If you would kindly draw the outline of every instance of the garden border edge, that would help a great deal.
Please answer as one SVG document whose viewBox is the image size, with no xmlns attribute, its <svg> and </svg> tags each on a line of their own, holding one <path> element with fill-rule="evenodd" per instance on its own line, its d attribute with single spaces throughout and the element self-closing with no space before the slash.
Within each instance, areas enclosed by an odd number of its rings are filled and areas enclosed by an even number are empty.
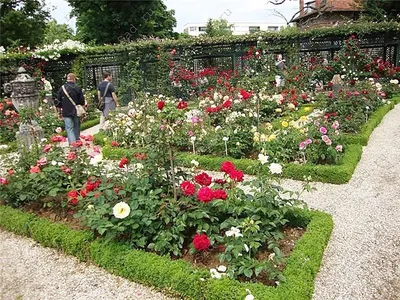
<svg viewBox="0 0 400 300">
<path fill-rule="evenodd" d="M 132 250 L 128 246 L 114 242 L 105 243 L 103 239 L 95 239 L 93 233 L 82 230 L 74 230 L 61 223 L 54 223 L 46 219 L 6 206 L 0 206 L 0 227 L 13 233 L 31 238 L 38 242 L 43 246 L 55 248 L 76 257 L 82 261 L 90 261 L 110 272 L 136 282 L 162 290 L 168 293 L 175 294 L 191 299 L 243 299 L 247 294 L 246 289 L 250 290 L 256 299 L 275 299 L 279 300 L 288 299 L 306 300 L 311 299 L 314 289 L 314 279 L 319 270 L 323 254 L 330 238 L 333 227 L 333 221 L 331 215 L 318 211 L 300 211 L 291 217 L 292 224 L 296 226 L 304 225 L 308 222 L 307 229 L 302 238 L 298 240 L 284 270 L 286 281 L 275 288 L 255 283 L 241 283 L 235 280 L 227 279 L 216 280 L 210 279 L 208 270 L 193 267 L 188 263 L 182 260 L 171 261 L 169 258 L 138 250 Z"/>
</svg>

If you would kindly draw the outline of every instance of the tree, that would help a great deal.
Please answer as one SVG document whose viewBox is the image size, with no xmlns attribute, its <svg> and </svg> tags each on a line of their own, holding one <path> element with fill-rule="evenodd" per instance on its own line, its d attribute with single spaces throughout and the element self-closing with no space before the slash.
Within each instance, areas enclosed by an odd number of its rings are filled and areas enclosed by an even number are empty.
<svg viewBox="0 0 400 300">
<path fill-rule="evenodd" d="M 89 1 L 75 0 L 67 0 L 72 7 L 72 15 L 77 16 L 77 37 L 81 40 L 86 43 L 93 41 L 97 44 L 114 43 L 125 41 L 130 41 L 139 38 L 152 36 L 161 38 L 174 37 L 173 27 L 177 25 L 173 10 L 167 10 L 162 0 L 142 1 L 94 0 Z"/>
<path fill-rule="evenodd" d="M 210 18 L 207 23 L 206 28 L 206 35 L 211 37 L 220 36 L 228 36 L 232 35 L 231 25 L 228 25 L 228 21 L 224 19 L 214 19 L 214 20 Z"/>
<path fill-rule="evenodd" d="M 6 48 L 18 46 L 26 46 L 34 47 L 38 45 L 42 42 L 46 26 L 46 21 L 50 18 L 50 13 L 45 8 L 44 0 L 0 0 L 0 45 Z"/>
<path fill-rule="evenodd" d="M 52 19 L 51 21 L 46 24 L 46 27 L 44 39 L 44 44 L 50 44 L 54 42 L 57 39 L 61 42 L 65 41 L 69 39 L 74 39 L 74 34 L 72 28 L 70 27 L 66 24 L 57 24 L 56 20 Z"/>
<path fill-rule="evenodd" d="M 391 20 L 398 21 L 400 18 L 400 3 L 396 0 L 355 0 L 356 5 L 364 10 L 363 14 L 364 18 L 370 21 L 387 21 Z"/>
</svg>

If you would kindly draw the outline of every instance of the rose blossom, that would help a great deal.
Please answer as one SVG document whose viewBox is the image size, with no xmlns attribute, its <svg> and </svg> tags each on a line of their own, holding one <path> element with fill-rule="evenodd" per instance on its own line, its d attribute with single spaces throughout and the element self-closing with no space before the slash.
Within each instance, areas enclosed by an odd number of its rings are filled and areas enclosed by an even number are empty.
<svg viewBox="0 0 400 300">
<path fill-rule="evenodd" d="M 193 241 L 194 248 L 198 251 L 202 251 L 206 250 L 211 246 L 210 241 L 207 235 L 205 234 L 195 234 Z"/>
<path fill-rule="evenodd" d="M 0 184 L 3 185 L 7 185 L 9 182 L 7 178 L 1 177 L 0 180 Z"/>
<path fill-rule="evenodd" d="M 72 160 L 76 159 L 77 156 L 75 152 L 70 152 L 67 157 L 67 160 L 71 161 Z"/>
<path fill-rule="evenodd" d="M 212 177 L 211 177 L 206 173 L 204 172 L 194 177 L 195 182 L 203 186 L 209 186 L 212 182 Z"/>
<path fill-rule="evenodd" d="M 41 171 L 39 166 L 33 166 L 35 167 L 31 167 L 30 172 L 31 174 L 36 173 L 40 173 Z"/>
<path fill-rule="evenodd" d="M 331 127 L 336 130 L 336 129 L 340 128 L 338 127 L 340 126 L 338 121 L 334 121 Z"/>
<path fill-rule="evenodd" d="M 188 181 L 185 181 L 180 184 L 181 189 L 185 196 L 189 196 L 195 194 L 196 192 L 196 188 L 194 184 Z"/>
<path fill-rule="evenodd" d="M 223 163 L 222 163 L 221 167 L 221 171 L 229 174 L 231 171 L 235 170 L 235 165 L 231 162 L 227 161 Z"/>
<path fill-rule="evenodd" d="M 320 133 L 325 134 L 327 133 L 327 129 L 324 127 L 322 127 L 319 129 Z"/>
<path fill-rule="evenodd" d="M 184 101 L 180 101 L 177 106 L 178 109 L 184 109 L 188 107 L 188 103 Z"/>
<path fill-rule="evenodd" d="M 48 144 L 44 146 L 43 151 L 45 153 L 47 153 L 51 150 L 52 146 L 51 144 Z"/>
<path fill-rule="evenodd" d="M 218 190 L 214 190 L 213 192 L 213 196 L 215 199 L 219 199 L 224 200 L 227 198 L 227 194 L 225 190 L 219 189 Z"/>
<path fill-rule="evenodd" d="M 157 106 L 159 110 L 163 110 L 164 106 L 165 106 L 165 102 L 163 101 L 159 101 L 157 104 Z"/>
<path fill-rule="evenodd" d="M 123 158 L 122 158 L 119 164 L 119 168 L 122 168 L 129 163 L 128 159 L 125 157 Z"/>
<path fill-rule="evenodd" d="M 198 192 L 197 197 L 200 202 L 207 203 L 213 200 L 214 198 L 214 194 L 212 189 L 208 187 L 202 187 Z"/>
<path fill-rule="evenodd" d="M 282 172 L 282 166 L 279 164 L 275 163 L 271 163 L 271 165 L 269 167 L 270 172 L 273 174 L 281 174 Z"/>
<path fill-rule="evenodd" d="M 62 128 L 61 127 L 57 127 L 55 130 L 56 133 L 61 133 L 62 132 Z"/>
<path fill-rule="evenodd" d="M 111 144 L 112 147 L 118 147 L 119 145 L 117 141 L 112 141 Z"/>
<path fill-rule="evenodd" d="M 45 157 L 40 158 L 42 159 L 37 160 L 37 164 L 38 166 L 42 166 L 47 164 L 47 158 Z"/>
<path fill-rule="evenodd" d="M 309 137 L 305 142 L 306 145 L 308 145 L 312 143 L 312 141 Z"/>
<path fill-rule="evenodd" d="M 335 148 L 336 151 L 338 152 L 342 152 L 343 150 L 343 146 L 341 145 L 337 145 Z"/>
<path fill-rule="evenodd" d="M 242 182 L 243 180 L 244 175 L 243 172 L 237 170 L 233 170 L 229 173 L 229 177 L 233 180 L 238 182 Z"/>
<path fill-rule="evenodd" d="M 302 150 L 304 150 L 306 147 L 306 143 L 305 142 L 301 142 L 299 145 L 299 149 Z"/>
</svg>

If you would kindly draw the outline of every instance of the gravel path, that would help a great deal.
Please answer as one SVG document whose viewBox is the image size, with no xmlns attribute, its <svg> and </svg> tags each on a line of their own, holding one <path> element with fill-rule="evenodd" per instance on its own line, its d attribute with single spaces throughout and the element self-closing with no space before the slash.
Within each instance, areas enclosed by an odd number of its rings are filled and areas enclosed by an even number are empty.
<svg viewBox="0 0 400 300">
<path fill-rule="evenodd" d="M 400 104 L 391 111 L 387 114 L 382 123 L 373 133 L 350 183 L 345 185 L 337 185 L 318 183 L 313 184 L 317 191 L 303 195 L 303 199 L 312 207 L 333 214 L 335 224 L 332 236 L 324 255 L 321 268 L 316 280 L 314 300 L 345 300 L 349 299 L 370 300 L 400 300 Z M 150 289 L 109 274 L 93 266 L 78 262 L 75 258 L 63 255 L 54 250 L 41 247 L 31 240 L 0 231 L 0 291 L 1 299 L 168 299 Z M 301 187 L 301 183 L 291 180 L 284 180 L 282 185 L 289 189 L 297 190 Z M 91 129 L 82 134 L 93 134 L 97 130 Z"/>
<path fill-rule="evenodd" d="M 67 256 L 53 249 L 42 247 L 31 239 L 25 238 L 0 230 L 0 300 L 27 299 L 25 300 L 54 299 L 94 300 L 105 299 L 113 300 L 140 299 L 153 300 L 172 299 L 148 288 L 113 275 L 93 265 L 80 262 L 75 257 Z"/>
</svg>

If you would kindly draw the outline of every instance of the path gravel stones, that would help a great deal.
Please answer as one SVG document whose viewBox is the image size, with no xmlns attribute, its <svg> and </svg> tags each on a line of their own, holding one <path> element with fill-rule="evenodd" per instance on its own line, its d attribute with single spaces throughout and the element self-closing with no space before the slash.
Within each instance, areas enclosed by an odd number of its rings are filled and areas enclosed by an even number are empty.
<svg viewBox="0 0 400 300">
<path fill-rule="evenodd" d="M 335 225 L 332 236 L 324 255 L 320 271 L 317 276 L 313 300 L 345 300 L 349 299 L 366 300 L 400 300 L 400 105 L 387 114 L 382 123 L 373 133 L 351 180 L 347 185 L 337 185 L 318 183 L 313 184 L 317 191 L 303 195 L 303 199 L 313 208 L 328 212 L 333 215 Z M 17 237 L 9 233 L 0 231 L 0 295 L 3 299 L 38 299 L 168 299 L 147 288 L 109 274 L 95 267 L 79 262 L 75 259 L 59 253 L 54 250 L 41 247 L 29 239 Z M 302 183 L 291 180 L 283 180 L 283 186 L 289 189 L 298 190 Z M 82 134 L 92 134 L 96 131 L 92 129 Z"/>
</svg>

